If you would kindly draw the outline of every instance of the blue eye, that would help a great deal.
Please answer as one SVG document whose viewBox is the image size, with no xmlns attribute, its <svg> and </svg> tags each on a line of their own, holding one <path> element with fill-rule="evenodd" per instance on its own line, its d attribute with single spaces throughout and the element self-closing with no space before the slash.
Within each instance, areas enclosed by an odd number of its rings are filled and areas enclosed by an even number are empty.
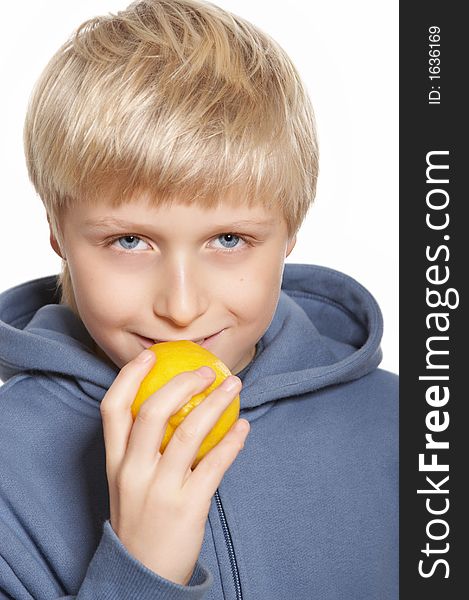
<svg viewBox="0 0 469 600">
<path fill-rule="evenodd" d="M 224 247 L 229 249 L 233 248 L 237 246 L 240 240 L 240 237 L 233 234 L 225 234 L 221 235 L 217 238 Z"/>
<path fill-rule="evenodd" d="M 120 246 L 126 250 L 131 250 L 135 249 L 139 242 L 144 240 L 142 240 L 136 236 L 130 235 L 126 236 L 123 236 L 116 239 Z"/>
</svg>

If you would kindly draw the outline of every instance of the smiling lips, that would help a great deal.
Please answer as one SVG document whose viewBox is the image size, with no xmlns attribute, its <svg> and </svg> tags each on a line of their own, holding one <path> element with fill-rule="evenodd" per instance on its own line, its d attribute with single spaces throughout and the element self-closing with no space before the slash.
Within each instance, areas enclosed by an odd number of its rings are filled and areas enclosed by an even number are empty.
<svg viewBox="0 0 469 600">
<path fill-rule="evenodd" d="M 219 331 L 206 337 L 189 340 L 202 346 L 207 342 L 209 342 L 217 337 L 225 330 L 223 329 Z M 150 347 L 151 345 L 163 342 L 172 341 L 181 341 L 179 340 L 155 340 L 148 338 L 139 335 L 140 338 L 145 341 L 146 347 Z"/>
</svg>

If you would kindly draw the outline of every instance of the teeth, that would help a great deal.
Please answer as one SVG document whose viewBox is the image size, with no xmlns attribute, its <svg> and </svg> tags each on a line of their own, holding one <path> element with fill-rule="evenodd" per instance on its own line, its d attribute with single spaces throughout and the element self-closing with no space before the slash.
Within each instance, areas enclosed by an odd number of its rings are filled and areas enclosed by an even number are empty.
<svg viewBox="0 0 469 600">
<path fill-rule="evenodd" d="M 201 338 L 197 340 L 193 340 L 193 342 L 199 344 L 205 341 L 206 338 Z M 159 340 L 153 340 L 153 343 L 156 344 L 160 342 Z M 150 341 L 152 341 L 151 339 Z"/>
</svg>

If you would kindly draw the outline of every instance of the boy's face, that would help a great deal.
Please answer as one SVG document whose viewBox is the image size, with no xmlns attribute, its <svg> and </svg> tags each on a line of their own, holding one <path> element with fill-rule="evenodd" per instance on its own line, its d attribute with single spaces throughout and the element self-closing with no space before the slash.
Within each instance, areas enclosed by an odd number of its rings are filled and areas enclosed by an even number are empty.
<svg viewBox="0 0 469 600">
<path fill-rule="evenodd" d="M 295 238 L 289 239 L 285 220 L 280 213 L 259 206 L 251 207 L 226 203 L 210 209 L 194 205 L 174 204 L 170 206 L 153 207 L 143 195 L 115 209 L 106 203 L 93 206 L 85 204 L 68 210 L 62 221 L 62 249 L 52 237 L 52 247 L 67 260 L 79 314 L 98 347 L 98 354 L 121 368 L 145 348 L 156 342 L 187 339 L 197 341 L 215 354 L 236 374 L 253 359 L 256 344 L 270 324 L 278 302 L 285 257 L 293 250 Z"/>
</svg>

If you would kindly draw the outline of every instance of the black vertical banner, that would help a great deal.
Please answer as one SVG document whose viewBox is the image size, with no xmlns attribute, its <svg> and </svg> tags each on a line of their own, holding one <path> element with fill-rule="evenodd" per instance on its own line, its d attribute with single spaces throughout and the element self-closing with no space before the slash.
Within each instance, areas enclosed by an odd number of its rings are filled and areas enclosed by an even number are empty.
<svg viewBox="0 0 469 600">
<path fill-rule="evenodd" d="M 469 200 L 463 179 L 469 175 L 469 156 L 468 105 L 464 90 L 468 88 L 469 60 L 467 23 L 462 13 L 465 3 L 432 1 L 400 4 L 400 274 L 401 327 L 400 403 L 400 599 L 452 599 L 466 595 L 469 567 L 467 557 L 467 498 L 464 491 L 469 474 L 469 421 L 467 417 L 469 365 L 467 310 L 467 281 L 469 274 L 469 221 L 468 217 Z"/>
</svg>

